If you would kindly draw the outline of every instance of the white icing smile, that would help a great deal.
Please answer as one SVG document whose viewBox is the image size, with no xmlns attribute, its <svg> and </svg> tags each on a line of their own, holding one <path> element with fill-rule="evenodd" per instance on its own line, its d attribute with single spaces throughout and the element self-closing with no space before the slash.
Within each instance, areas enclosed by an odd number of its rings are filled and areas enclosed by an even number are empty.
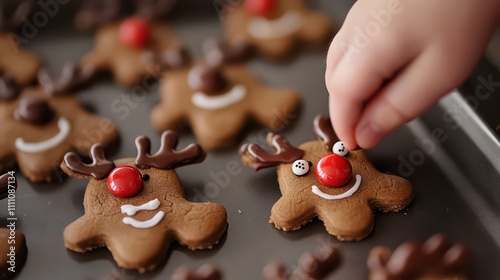
<svg viewBox="0 0 500 280">
<path fill-rule="evenodd" d="M 133 218 L 129 217 L 124 217 L 122 220 L 123 223 L 139 229 L 144 229 L 153 227 L 157 225 L 161 221 L 165 214 L 163 211 L 159 211 L 155 216 L 148 220 L 144 221 L 139 221 Z M 155 210 L 159 207 L 160 203 L 159 199 L 155 199 L 148 202 L 138 206 L 136 206 L 129 204 L 121 206 L 121 212 L 129 216 L 135 215 L 138 211 L 145 210 L 152 211 L 150 210 Z"/>
<path fill-rule="evenodd" d="M 250 21 L 248 25 L 248 31 L 254 38 L 261 39 L 269 39 L 285 37 L 294 33 L 300 29 L 301 21 L 301 17 L 299 13 L 294 11 L 292 11 L 285 14 L 279 18 L 273 20 L 269 20 L 264 18 L 256 18 Z"/>
<path fill-rule="evenodd" d="M 358 175 L 356 175 L 356 182 L 352 188 L 345 192 L 341 194 L 337 195 L 333 195 L 327 194 L 323 192 L 315 185 L 312 186 L 312 192 L 317 195 L 328 200 L 337 200 L 346 198 L 352 196 L 358 189 L 361 183 L 361 177 L 358 173 Z"/>
<path fill-rule="evenodd" d="M 135 219 L 130 217 L 126 217 L 122 220 L 124 224 L 130 225 L 134 227 L 139 229 L 143 229 L 150 228 L 155 226 L 161 221 L 164 216 L 164 212 L 163 211 L 159 211 L 154 217 L 148 220 L 144 221 L 139 221 Z"/>
<path fill-rule="evenodd" d="M 121 209 L 122 213 L 129 215 L 127 216 L 132 216 L 136 214 L 138 211 L 143 210 L 154 210 L 158 208 L 160 204 L 160 202 L 158 199 L 154 199 L 142 205 L 138 206 L 136 206 L 129 204 L 121 206 Z"/>
<path fill-rule="evenodd" d="M 46 151 L 55 147 L 62 143 L 68 136 L 70 132 L 71 128 L 69 121 L 65 117 L 60 117 L 57 124 L 60 132 L 51 138 L 44 141 L 33 143 L 29 143 L 25 142 L 23 138 L 20 137 L 15 140 L 15 145 L 17 149 L 23 152 L 30 153 L 37 153 Z"/>
<path fill-rule="evenodd" d="M 203 109 L 213 110 L 228 107 L 242 100 L 246 95 L 246 90 L 245 86 L 241 85 L 236 85 L 226 93 L 222 95 L 216 96 L 208 96 L 200 92 L 194 93 L 192 97 L 192 103 L 196 106 Z"/>
</svg>

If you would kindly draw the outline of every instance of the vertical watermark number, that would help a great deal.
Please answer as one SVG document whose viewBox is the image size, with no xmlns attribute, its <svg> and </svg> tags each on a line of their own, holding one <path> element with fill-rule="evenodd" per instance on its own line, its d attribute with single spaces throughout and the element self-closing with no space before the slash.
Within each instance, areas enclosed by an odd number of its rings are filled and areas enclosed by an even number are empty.
<svg viewBox="0 0 500 280">
<path fill-rule="evenodd" d="M 16 180 L 14 171 L 10 171 L 8 179 L 8 186 L 7 193 L 8 191 L 7 202 L 8 215 L 7 218 L 7 227 L 9 230 L 9 234 L 7 242 L 9 249 L 7 255 L 8 271 L 15 273 L 16 263 L 16 234 L 15 234 L 17 218 L 16 215 Z"/>
</svg>

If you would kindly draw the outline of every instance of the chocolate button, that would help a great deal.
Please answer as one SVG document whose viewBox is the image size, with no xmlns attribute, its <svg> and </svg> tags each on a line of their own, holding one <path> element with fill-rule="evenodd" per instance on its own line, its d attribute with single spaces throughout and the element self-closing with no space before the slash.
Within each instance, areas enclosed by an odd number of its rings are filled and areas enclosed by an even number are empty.
<svg viewBox="0 0 500 280">
<path fill-rule="evenodd" d="M 49 106 L 49 105 L 45 99 L 38 97 L 31 97 L 27 98 L 23 98 L 20 102 L 18 109 L 15 111 L 14 115 L 17 120 L 22 120 L 37 125 L 41 125 L 45 124 L 51 120 L 54 116 L 54 112 Z"/>
</svg>

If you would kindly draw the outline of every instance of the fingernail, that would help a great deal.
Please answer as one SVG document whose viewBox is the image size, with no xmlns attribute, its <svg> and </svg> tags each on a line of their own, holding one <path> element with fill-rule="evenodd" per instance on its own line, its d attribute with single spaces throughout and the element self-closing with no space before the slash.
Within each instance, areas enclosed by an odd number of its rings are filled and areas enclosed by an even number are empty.
<svg viewBox="0 0 500 280">
<path fill-rule="evenodd" d="M 360 147 L 366 149 L 370 148 L 374 146 L 383 138 L 385 133 L 377 126 L 372 124 L 373 123 L 368 123 L 362 127 L 356 135 L 356 141 Z"/>
</svg>

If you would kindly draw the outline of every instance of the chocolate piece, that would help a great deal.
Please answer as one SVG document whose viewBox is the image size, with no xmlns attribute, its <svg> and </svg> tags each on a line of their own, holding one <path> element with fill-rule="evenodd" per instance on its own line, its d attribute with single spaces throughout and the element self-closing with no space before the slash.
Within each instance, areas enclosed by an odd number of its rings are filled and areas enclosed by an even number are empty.
<svg viewBox="0 0 500 280">
<path fill-rule="evenodd" d="M 91 155 L 93 159 L 92 164 L 85 164 L 80 161 L 79 156 L 72 152 L 68 152 L 64 157 L 64 162 L 68 168 L 74 172 L 79 173 L 85 175 L 90 175 L 96 179 L 102 179 L 106 177 L 115 167 L 114 163 L 110 161 L 105 158 L 103 146 L 99 144 L 94 144 L 91 149 Z"/>
<path fill-rule="evenodd" d="M 219 268 L 215 266 L 211 265 L 204 265 L 194 271 L 187 267 L 180 267 L 172 274 L 171 280 L 223 280 L 223 275 Z"/>
<path fill-rule="evenodd" d="M 155 53 L 154 51 L 143 51 L 140 60 L 142 65 L 158 65 L 160 71 L 167 71 L 173 69 L 184 67 L 190 64 L 191 60 L 190 55 L 188 51 L 185 47 L 179 47 L 165 50 L 159 53 Z"/>
<path fill-rule="evenodd" d="M 173 8 L 176 2 L 175 0 L 136 0 L 137 8 L 136 15 L 142 17 L 146 18 L 150 20 L 161 20 L 165 18 L 169 14 Z"/>
<path fill-rule="evenodd" d="M 74 23 L 75 27 L 80 30 L 89 30 L 94 29 L 102 25 L 110 23 L 114 21 L 118 18 L 120 10 L 121 4 L 121 0 L 85 0 L 76 15 L 75 14 Z"/>
<path fill-rule="evenodd" d="M 326 117 L 321 115 L 319 115 L 315 117 L 313 124 L 314 130 L 322 142 L 323 141 L 325 144 L 325 149 L 328 151 L 332 151 L 332 149 L 334 145 L 338 140 L 337 136 L 336 136 L 331 124 L 330 120 Z"/>
<path fill-rule="evenodd" d="M 203 93 L 207 95 L 214 95 L 218 93 L 220 94 L 223 89 L 227 87 L 228 82 L 223 75 L 221 71 L 218 67 L 214 67 L 202 64 L 194 66 L 189 72 L 188 75 L 188 83 L 191 88 L 196 91 Z"/>
<path fill-rule="evenodd" d="M 46 94 L 53 95 L 67 94 L 67 93 L 80 90 L 84 88 L 89 85 L 95 73 L 93 69 L 88 67 L 82 67 L 74 63 L 69 63 L 64 66 L 61 74 L 58 80 L 54 80 L 50 75 L 47 69 L 43 68 L 39 70 L 38 75 L 38 80 L 45 90 Z"/>
<path fill-rule="evenodd" d="M 0 279 L 10 279 L 15 277 L 23 267 L 27 257 L 27 249 L 26 240 L 24 234 L 20 231 L 16 230 L 12 236 L 11 234 L 11 230 L 7 228 L 0 228 Z M 16 256 L 12 264 L 11 262 L 10 264 L 11 258 L 8 254 Z M 9 242 L 9 240 L 15 240 L 15 244 Z"/>
<path fill-rule="evenodd" d="M 458 244 L 451 244 L 448 239 L 444 234 L 436 234 L 428 239 L 422 246 L 414 243 L 405 243 L 399 246 L 392 253 L 390 249 L 382 247 L 376 247 L 371 250 L 367 261 L 370 272 L 370 279 L 402 280 L 409 279 L 467 279 L 467 275 L 470 265 L 470 254 L 468 250 L 464 245 Z"/>
<path fill-rule="evenodd" d="M 159 60 L 161 65 L 170 68 L 178 68 L 183 67 L 189 64 L 191 60 L 190 57 L 188 50 L 184 47 L 180 47 L 182 48 L 174 48 L 165 50 L 161 52 Z"/>
<path fill-rule="evenodd" d="M 21 99 L 18 109 L 15 111 L 14 115 L 16 119 L 28 122 L 32 124 L 39 125 L 43 125 L 47 123 L 52 120 L 54 116 L 54 112 L 44 97 L 29 97 Z"/>
<path fill-rule="evenodd" d="M 20 27 L 23 23 L 23 19 L 27 17 L 31 12 L 33 8 L 33 2 L 29 0 L 23 0 L 21 1 L 15 1 L 18 6 L 15 6 L 13 11 L 9 11 L 5 10 L 5 1 L 0 1 L 0 31 L 14 31 Z"/>
<path fill-rule="evenodd" d="M 11 175 L 7 173 L 0 176 L 0 200 L 3 199 L 7 198 L 8 196 L 9 183 L 8 180 Z"/>
<path fill-rule="evenodd" d="M 269 145 L 274 148 L 276 152 L 272 154 L 264 150 L 256 144 L 245 144 L 240 149 L 240 154 L 242 154 L 243 161 L 249 166 L 251 166 L 255 171 L 268 167 L 275 166 L 281 163 L 291 163 L 300 158 L 304 155 L 304 151 L 290 145 L 284 137 L 270 132 L 267 136 L 266 139 Z"/>
<path fill-rule="evenodd" d="M 307 252 L 300 257 L 297 265 L 293 272 L 289 275 L 287 275 L 285 266 L 278 262 L 271 262 L 264 268 L 263 273 L 265 280 L 284 280 L 293 279 L 316 280 L 323 279 L 340 266 L 342 259 L 340 251 L 332 244 L 328 244 L 313 252 Z"/>
<path fill-rule="evenodd" d="M 0 74 L 0 101 L 11 101 L 17 98 L 20 92 L 20 88 L 19 87 L 12 78 L 8 75 L 6 75 Z"/>
<path fill-rule="evenodd" d="M 176 172 L 170 168 L 200 161 L 199 147 L 191 145 L 179 151 L 173 151 L 178 140 L 174 132 L 165 132 L 162 137 L 162 147 L 158 153 L 152 156 L 148 156 L 150 144 L 149 139 L 143 136 L 136 139 L 138 151 L 138 161 L 146 157 L 147 170 L 135 165 L 133 157 L 114 161 L 115 170 L 122 172 L 123 177 L 110 176 L 98 180 L 91 176 L 74 172 L 63 162 L 60 168 L 70 176 L 80 178 L 87 178 L 89 182 L 86 188 L 83 202 L 85 214 L 64 229 L 64 241 L 66 248 L 78 252 L 84 252 L 107 246 L 119 267 L 134 269 L 142 273 L 153 270 L 164 258 L 171 243 L 175 240 L 192 250 L 209 249 L 216 245 L 227 228 L 227 213 L 221 205 L 214 203 L 194 203 L 186 200 Z M 139 186 L 139 192 L 130 197 L 119 197 L 112 186 L 119 186 L 124 192 Z M 151 167 L 153 164 L 161 166 L 159 168 Z M 141 179 L 149 176 L 149 180 Z"/>
<path fill-rule="evenodd" d="M 210 65 L 217 66 L 227 63 L 240 63 L 245 61 L 249 59 L 254 54 L 255 50 L 252 46 L 243 41 L 236 40 L 230 43 L 228 42 L 224 42 L 215 38 L 209 38 L 204 41 L 203 46 L 204 56 L 205 54 L 205 59 Z"/>
<path fill-rule="evenodd" d="M 361 240 L 367 236 L 373 228 L 374 218 L 373 210 L 380 210 L 384 212 L 398 212 L 410 204 L 413 198 L 413 191 L 410 182 L 400 177 L 381 173 L 372 166 L 362 150 L 351 151 L 346 158 L 336 154 L 329 150 L 325 150 L 326 142 L 321 140 L 307 142 L 296 148 L 302 150 L 303 154 L 299 160 L 292 162 L 292 156 L 287 163 L 278 161 L 268 160 L 265 166 L 278 165 L 277 172 L 279 185 L 282 196 L 274 205 L 271 211 L 270 223 L 280 230 L 289 231 L 297 230 L 317 217 L 323 222 L 328 233 L 343 241 Z M 261 157 L 258 146 L 244 145 L 241 150 L 243 163 L 253 168 L 259 167 Z M 322 181 L 328 184 L 333 181 L 337 182 L 347 176 L 347 183 L 335 187 L 324 185 Z M 313 164 L 306 173 L 305 168 L 309 161 Z M 351 170 L 346 170 L 346 165 L 351 165 Z M 304 166 L 304 172 L 298 169 Z"/>
<path fill-rule="evenodd" d="M 161 137 L 161 145 L 159 151 L 153 155 L 150 155 L 150 140 L 144 136 L 137 137 L 135 142 L 138 152 L 135 164 L 140 168 L 144 169 L 154 167 L 152 168 L 171 169 L 185 165 L 196 163 L 203 161 L 205 157 L 205 153 L 201 147 L 196 144 L 192 144 L 181 150 L 177 151 L 175 149 L 178 142 L 178 137 L 176 132 L 172 131 L 165 131 Z"/>
</svg>

